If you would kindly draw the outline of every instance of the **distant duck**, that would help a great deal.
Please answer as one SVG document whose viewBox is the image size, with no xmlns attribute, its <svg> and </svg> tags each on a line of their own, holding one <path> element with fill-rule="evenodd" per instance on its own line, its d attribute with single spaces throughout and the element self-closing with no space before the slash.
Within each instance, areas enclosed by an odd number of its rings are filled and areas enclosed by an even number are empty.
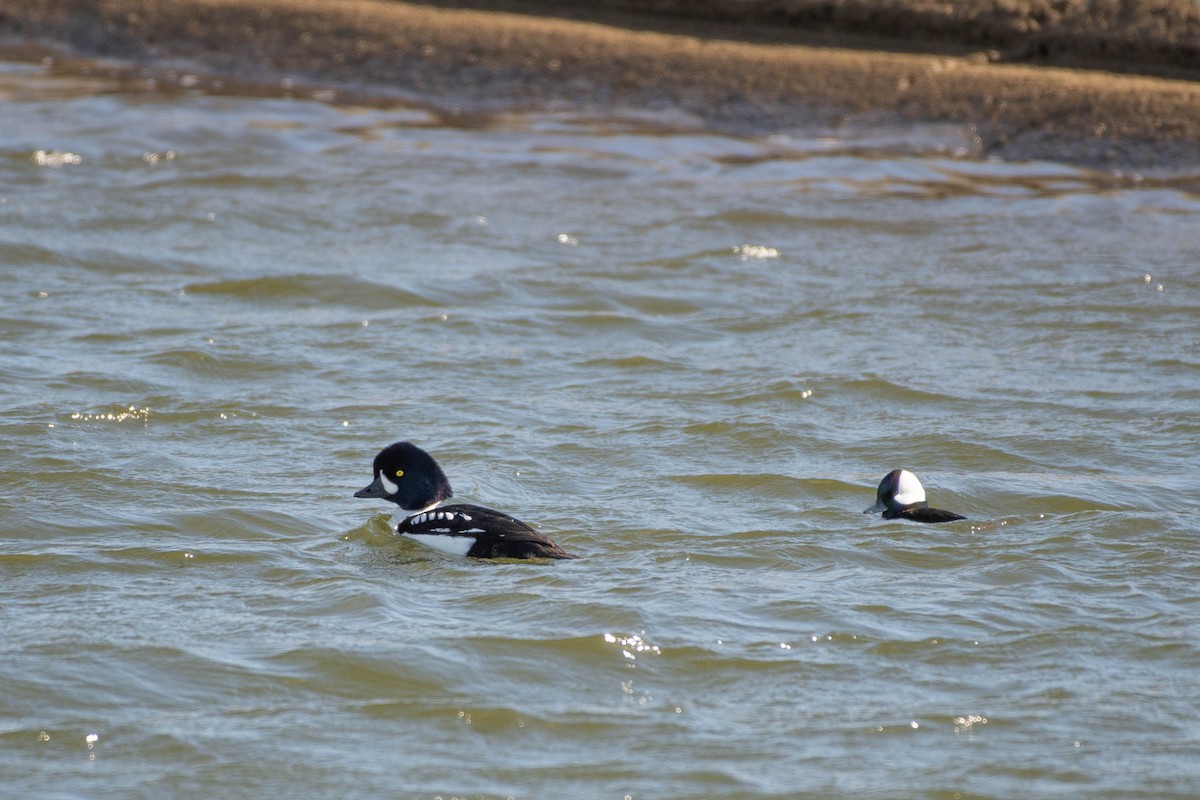
<svg viewBox="0 0 1200 800">
<path fill-rule="evenodd" d="M 521 521 L 500 512 L 479 506 L 462 504 L 439 506 L 452 495 L 452 489 L 440 466 L 427 452 L 408 442 L 397 442 L 383 449 L 373 461 L 374 481 L 354 494 L 356 498 L 383 498 L 412 513 L 399 521 L 396 532 L 445 553 L 476 558 L 535 558 L 576 559 L 547 537 Z"/>
<path fill-rule="evenodd" d="M 939 523 L 966 519 L 966 517 L 949 511 L 929 507 L 926 501 L 926 494 L 918 478 L 910 471 L 898 469 L 887 474 L 880 483 L 877 490 L 877 503 L 862 512 L 866 514 L 882 512 L 883 519 L 903 519 L 926 523 Z"/>
</svg>

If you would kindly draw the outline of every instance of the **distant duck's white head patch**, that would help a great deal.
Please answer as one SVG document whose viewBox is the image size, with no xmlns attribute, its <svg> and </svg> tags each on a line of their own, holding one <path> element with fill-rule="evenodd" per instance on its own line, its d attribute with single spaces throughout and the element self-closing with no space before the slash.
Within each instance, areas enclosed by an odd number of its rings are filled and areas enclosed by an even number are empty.
<svg viewBox="0 0 1200 800">
<path fill-rule="evenodd" d="M 926 495 L 922 485 L 916 475 L 907 470 L 901 470 L 898 479 L 894 500 L 901 505 L 926 502 Z"/>
</svg>

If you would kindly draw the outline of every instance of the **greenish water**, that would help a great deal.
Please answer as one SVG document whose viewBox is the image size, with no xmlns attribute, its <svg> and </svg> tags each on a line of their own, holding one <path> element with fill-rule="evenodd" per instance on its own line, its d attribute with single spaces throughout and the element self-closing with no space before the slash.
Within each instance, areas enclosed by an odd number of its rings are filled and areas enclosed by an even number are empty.
<svg viewBox="0 0 1200 800">
<path fill-rule="evenodd" d="M 0 171 L 0 787 L 8 797 L 819 798 L 1194 797 L 1200 782 L 1197 504 L 1200 499 L 1200 198 L 1050 165 L 897 155 L 850 136 L 722 137 L 629 120 L 517 114 L 454 129 L 415 109 L 365 110 L 286 100 L 122 94 L 12 66 L 2 72 Z M 532 521 L 581 560 L 550 564 L 467 562 L 390 537 L 382 505 L 354 499 L 380 446 L 404 437 L 435 453 L 462 498 Z M 934 504 L 969 515 L 969 522 L 923 527 L 863 516 L 881 476 L 899 466 L 920 474 Z"/>
</svg>

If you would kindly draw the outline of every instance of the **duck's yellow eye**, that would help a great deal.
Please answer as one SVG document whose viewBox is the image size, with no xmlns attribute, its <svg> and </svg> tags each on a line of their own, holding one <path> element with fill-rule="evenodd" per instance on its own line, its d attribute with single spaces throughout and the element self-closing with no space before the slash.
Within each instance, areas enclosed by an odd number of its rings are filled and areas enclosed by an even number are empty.
<svg viewBox="0 0 1200 800">
<path fill-rule="evenodd" d="M 402 469 L 398 469 L 395 473 L 395 477 L 399 478 L 404 476 L 404 472 Z"/>
</svg>

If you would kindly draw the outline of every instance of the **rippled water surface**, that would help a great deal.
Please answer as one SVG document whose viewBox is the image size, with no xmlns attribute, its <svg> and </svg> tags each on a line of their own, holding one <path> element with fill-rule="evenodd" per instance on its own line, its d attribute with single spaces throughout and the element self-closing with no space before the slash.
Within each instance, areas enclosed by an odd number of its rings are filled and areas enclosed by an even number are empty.
<svg viewBox="0 0 1200 800">
<path fill-rule="evenodd" d="M 1056 166 L 884 154 L 862 138 L 797 134 L 739 140 L 632 119 L 513 114 L 452 125 L 421 109 L 362 109 L 299 101 L 118 92 L 16 66 L 0 71 L 0 471 L 0 785 L 10 797 L 818 798 L 1194 797 L 1200 785 L 1200 554 L 1195 525 L 1200 484 L 1200 197 Z M 562 563 L 470 562 L 391 537 L 381 503 L 354 499 L 380 446 L 412 439 L 438 456 L 461 500 L 494 506 L 534 523 L 581 559 Z M 881 476 L 897 466 L 917 472 L 935 505 L 965 513 L 971 521 L 928 527 L 863 516 Z"/>
</svg>

